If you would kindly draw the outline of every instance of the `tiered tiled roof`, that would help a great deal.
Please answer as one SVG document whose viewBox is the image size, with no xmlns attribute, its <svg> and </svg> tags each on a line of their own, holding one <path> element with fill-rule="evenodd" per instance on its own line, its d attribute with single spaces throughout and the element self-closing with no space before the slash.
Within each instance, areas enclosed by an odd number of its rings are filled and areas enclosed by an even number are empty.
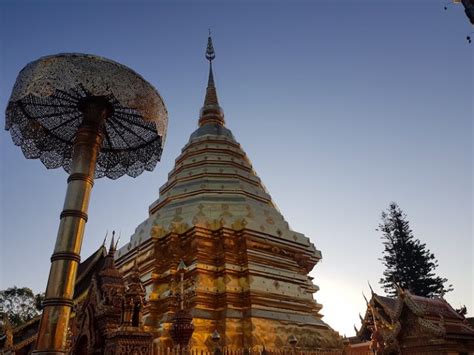
<svg viewBox="0 0 474 355">
<path fill-rule="evenodd" d="M 416 346 L 420 348 L 424 346 L 448 346 L 455 347 L 456 341 L 462 341 L 461 345 L 466 346 L 470 349 L 474 348 L 474 330 L 465 317 L 452 308 L 450 304 L 442 297 L 429 298 L 413 295 L 409 291 L 400 289 L 396 298 L 391 298 L 378 295 L 373 292 L 364 318 L 362 318 L 362 326 L 356 333 L 360 341 L 368 341 L 372 339 L 374 332 L 381 335 L 386 344 L 399 347 Z"/>
</svg>

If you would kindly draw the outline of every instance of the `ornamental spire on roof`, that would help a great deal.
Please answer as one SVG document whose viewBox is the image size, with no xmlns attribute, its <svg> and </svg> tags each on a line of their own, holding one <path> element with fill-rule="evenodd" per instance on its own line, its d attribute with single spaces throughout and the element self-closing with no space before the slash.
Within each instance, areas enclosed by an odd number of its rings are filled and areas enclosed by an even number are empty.
<svg viewBox="0 0 474 355">
<path fill-rule="evenodd" d="M 208 82 L 204 104 L 201 110 L 199 122 L 199 127 L 209 123 L 213 124 L 224 125 L 224 114 L 222 109 L 219 105 L 217 96 L 217 92 L 214 81 L 212 65 L 212 62 L 215 58 L 215 53 L 213 45 L 210 30 L 208 40 L 206 51 L 206 58 L 209 62 L 209 75 Z"/>
</svg>

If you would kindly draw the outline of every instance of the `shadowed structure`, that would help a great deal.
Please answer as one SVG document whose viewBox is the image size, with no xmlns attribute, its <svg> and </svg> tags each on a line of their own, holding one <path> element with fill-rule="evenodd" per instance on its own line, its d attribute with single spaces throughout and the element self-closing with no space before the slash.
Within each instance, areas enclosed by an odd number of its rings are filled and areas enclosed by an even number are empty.
<svg viewBox="0 0 474 355">
<path fill-rule="evenodd" d="M 113 236 L 108 251 L 104 244 L 95 252 L 85 260 L 79 264 L 73 301 L 75 306 L 71 316 L 66 345 L 66 350 L 70 355 L 93 354 L 125 354 L 148 355 L 152 353 L 152 335 L 143 328 L 142 319 L 142 314 L 145 303 L 145 292 L 136 273 L 132 272 L 127 279 L 123 278 L 114 263 L 114 254 L 117 247 Z M 8 324 L 4 325 L 6 336 L 0 336 L 0 354 L 30 354 L 33 350 L 34 343 L 37 338 L 41 316 L 40 315 L 27 322 L 12 329 Z"/>
<path fill-rule="evenodd" d="M 367 309 L 364 317 L 359 315 L 362 324 L 359 330 L 356 329 L 356 336 L 349 339 L 346 348 L 346 353 L 350 355 L 365 354 L 371 352 L 382 355 L 403 354 L 431 354 L 435 355 L 454 354 L 471 354 L 474 349 L 474 329 L 460 311 L 455 309 L 442 297 L 427 298 L 415 295 L 406 290 L 397 287 L 397 295 L 392 298 L 378 295 L 372 291 L 370 300 L 365 299 L 367 304 Z"/>
</svg>

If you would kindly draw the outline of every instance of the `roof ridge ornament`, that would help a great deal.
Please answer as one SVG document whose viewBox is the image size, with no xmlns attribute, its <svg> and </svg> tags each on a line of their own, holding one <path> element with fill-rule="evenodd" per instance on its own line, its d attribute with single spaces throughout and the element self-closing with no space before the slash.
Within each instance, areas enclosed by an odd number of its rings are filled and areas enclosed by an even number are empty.
<svg viewBox="0 0 474 355">
<path fill-rule="evenodd" d="M 112 237 L 110 243 L 108 254 L 110 256 L 114 256 L 116 248 L 115 250 L 115 230 L 113 230 L 112 233 Z"/>
<path fill-rule="evenodd" d="M 102 246 L 105 247 L 108 235 L 108 230 L 106 230 L 106 233 L 103 241 Z"/>
<path fill-rule="evenodd" d="M 119 235 L 115 244 L 114 249 L 117 250 L 119 242 L 121 238 L 121 231 L 120 229 Z"/>
<path fill-rule="evenodd" d="M 367 281 L 369 287 L 372 295 L 372 297 L 375 293 L 373 290 L 372 285 L 371 287 L 370 281 Z"/>
</svg>

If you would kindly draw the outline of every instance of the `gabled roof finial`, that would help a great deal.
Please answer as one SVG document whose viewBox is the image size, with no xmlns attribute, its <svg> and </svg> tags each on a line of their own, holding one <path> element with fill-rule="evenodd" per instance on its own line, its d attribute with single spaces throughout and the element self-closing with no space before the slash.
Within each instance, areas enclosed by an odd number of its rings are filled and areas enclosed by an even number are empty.
<svg viewBox="0 0 474 355">
<path fill-rule="evenodd" d="M 366 297 L 364 293 L 362 291 L 362 294 L 367 306 L 369 306 L 369 302 Z"/>
<path fill-rule="evenodd" d="M 113 230 L 112 233 L 112 238 L 110 244 L 108 253 L 110 256 L 114 256 L 116 248 L 115 250 L 115 246 L 116 247 L 114 240 L 115 240 L 115 230 Z"/>
<path fill-rule="evenodd" d="M 108 235 L 108 231 L 107 229 L 106 234 L 103 241 L 102 246 L 105 247 Z"/>
<path fill-rule="evenodd" d="M 369 287 L 371 292 L 372 296 L 375 294 L 371 285 L 369 281 L 367 281 Z"/>
<path fill-rule="evenodd" d="M 121 232 L 120 230 L 119 235 L 115 244 L 114 248 L 116 251 L 121 237 Z"/>
</svg>

